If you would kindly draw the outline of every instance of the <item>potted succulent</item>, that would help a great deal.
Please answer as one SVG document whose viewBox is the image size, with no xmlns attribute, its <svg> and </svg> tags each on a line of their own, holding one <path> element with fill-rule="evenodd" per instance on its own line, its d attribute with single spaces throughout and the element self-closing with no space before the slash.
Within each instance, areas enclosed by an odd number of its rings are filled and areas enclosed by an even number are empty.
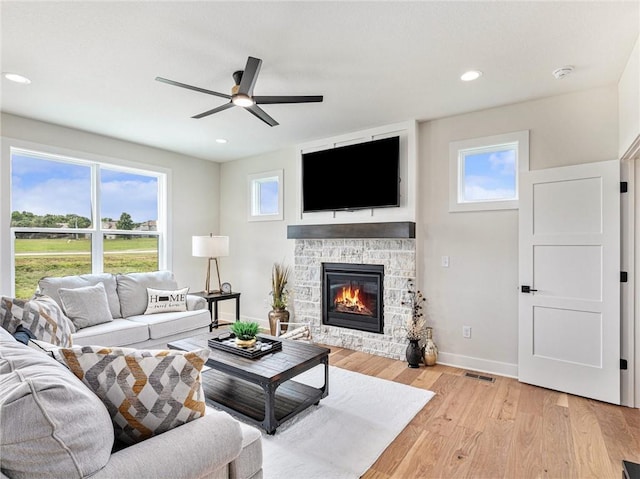
<svg viewBox="0 0 640 479">
<path fill-rule="evenodd" d="M 259 326 L 257 322 L 247 322 L 239 321 L 233 323 L 230 328 L 233 333 L 234 332 L 236 345 L 240 347 L 247 348 L 252 346 L 256 343 Z"/>
<path fill-rule="evenodd" d="M 281 324 L 285 326 L 281 327 L 281 333 L 286 331 L 286 323 L 289 321 L 290 313 L 286 309 L 288 298 L 288 292 L 286 288 L 290 273 L 290 267 L 278 262 L 273 263 L 271 279 L 271 305 L 272 309 L 268 316 L 270 328 L 270 335 L 276 335 L 276 324 L 279 320 Z"/>
</svg>

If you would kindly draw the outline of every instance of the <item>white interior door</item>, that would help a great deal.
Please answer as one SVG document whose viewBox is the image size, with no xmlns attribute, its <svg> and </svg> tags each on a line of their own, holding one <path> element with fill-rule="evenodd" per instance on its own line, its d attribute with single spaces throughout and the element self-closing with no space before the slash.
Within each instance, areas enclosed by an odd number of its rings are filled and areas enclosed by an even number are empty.
<svg viewBox="0 0 640 479">
<path fill-rule="evenodd" d="M 519 381 L 616 404 L 620 403 L 620 169 L 618 160 L 611 161 L 525 172 L 520 177 L 519 237 L 520 285 L 531 287 L 532 293 L 520 292 L 519 309 Z"/>
</svg>

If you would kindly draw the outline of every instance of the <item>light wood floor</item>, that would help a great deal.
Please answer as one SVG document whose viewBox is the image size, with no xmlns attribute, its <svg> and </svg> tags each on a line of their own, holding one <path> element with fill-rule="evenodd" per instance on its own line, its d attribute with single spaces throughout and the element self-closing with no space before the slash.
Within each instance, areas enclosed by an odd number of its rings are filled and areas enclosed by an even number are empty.
<svg viewBox="0 0 640 479">
<path fill-rule="evenodd" d="M 425 406 L 364 475 L 363 479 L 465 478 L 576 478 L 621 479 L 623 459 L 640 463 L 640 410 L 612 405 L 520 383 L 514 379 L 496 376 L 493 384 L 462 376 L 465 370 L 440 365 L 411 369 L 403 362 L 331 346 L 330 365 L 430 390 L 436 393 L 435 397 Z"/>
</svg>

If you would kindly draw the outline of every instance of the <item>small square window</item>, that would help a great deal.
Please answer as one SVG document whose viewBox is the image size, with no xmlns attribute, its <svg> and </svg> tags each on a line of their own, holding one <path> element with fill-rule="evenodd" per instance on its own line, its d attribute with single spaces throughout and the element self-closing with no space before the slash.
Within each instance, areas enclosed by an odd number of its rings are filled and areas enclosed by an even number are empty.
<svg viewBox="0 0 640 479">
<path fill-rule="evenodd" d="M 507 209 L 516 209 L 518 205 L 518 175 L 520 171 L 528 170 L 528 131 L 524 131 L 490 137 L 452 142 L 450 146 L 450 212 L 465 211 Z"/>
<path fill-rule="evenodd" d="M 249 176 L 249 221 L 258 221 L 283 220 L 283 170 L 276 170 Z"/>
</svg>

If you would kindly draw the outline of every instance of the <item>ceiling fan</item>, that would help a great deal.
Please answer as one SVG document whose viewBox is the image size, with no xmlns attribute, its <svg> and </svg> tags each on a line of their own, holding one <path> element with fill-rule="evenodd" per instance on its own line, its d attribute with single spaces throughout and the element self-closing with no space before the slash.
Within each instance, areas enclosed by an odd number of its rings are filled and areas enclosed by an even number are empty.
<svg viewBox="0 0 640 479">
<path fill-rule="evenodd" d="M 235 82 L 230 95 L 225 94 L 178 82 L 160 77 L 156 77 L 156 80 L 172 85 L 228 99 L 229 102 L 217 107 L 194 116 L 192 118 L 199 119 L 225 110 L 234 106 L 242 107 L 270 126 L 276 126 L 280 124 L 257 105 L 264 104 L 323 102 L 323 95 L 307 96 L 253 96 L 253 89 L 263 60 L 249 56 L 244 70 L 234 72 L 232 76 Z"/>
</svg>

